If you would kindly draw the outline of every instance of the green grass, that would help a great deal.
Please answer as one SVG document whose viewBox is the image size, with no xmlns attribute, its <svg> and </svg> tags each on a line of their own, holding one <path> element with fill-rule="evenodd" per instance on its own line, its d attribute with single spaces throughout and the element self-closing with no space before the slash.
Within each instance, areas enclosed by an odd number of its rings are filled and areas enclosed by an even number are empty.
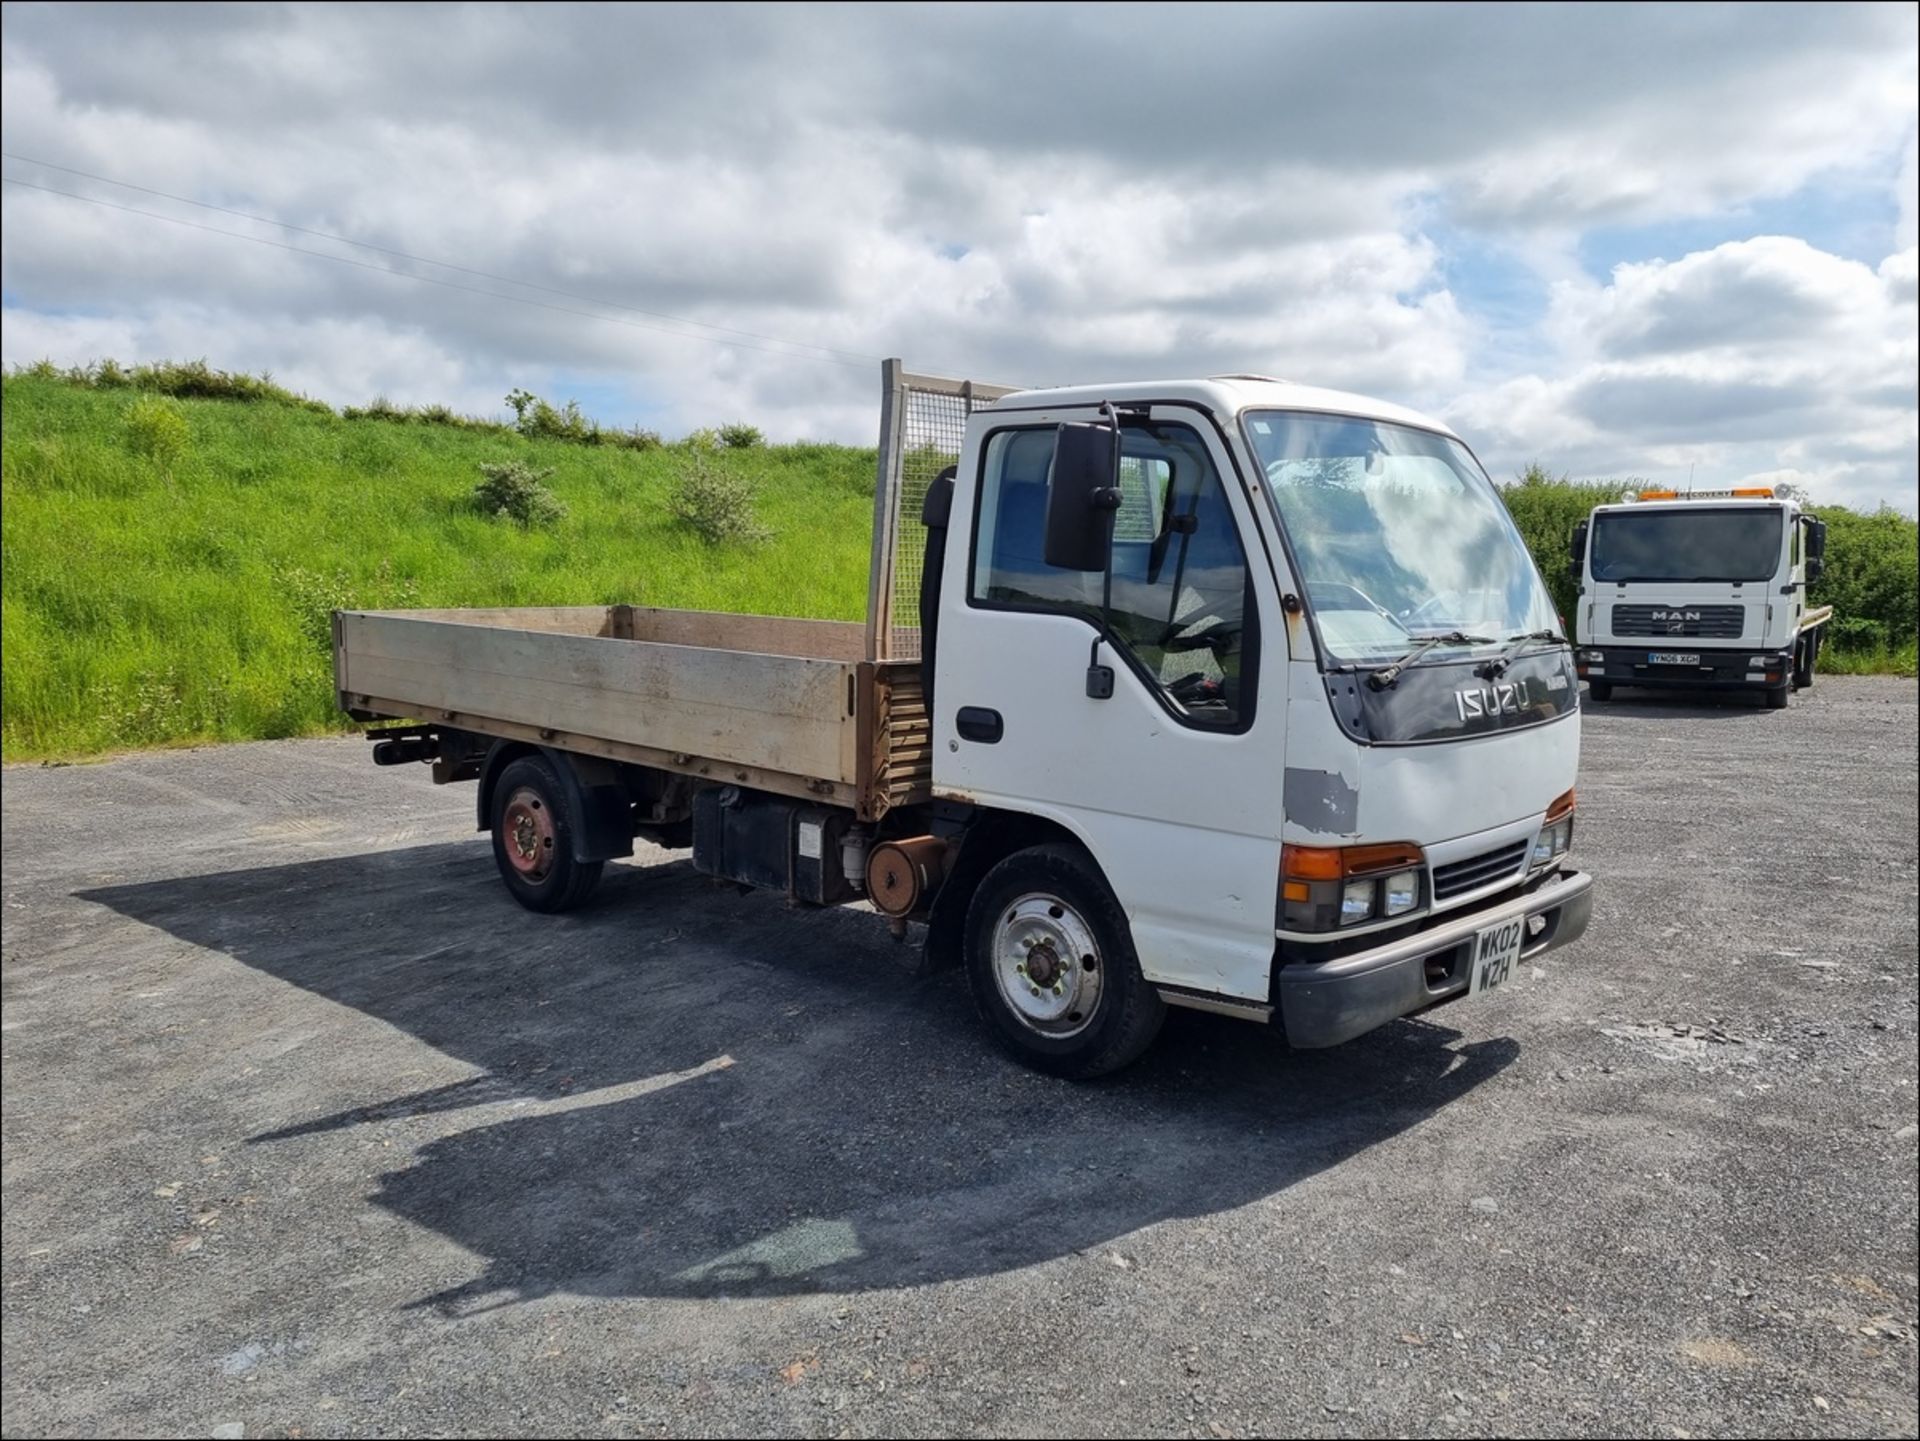
<svg viewBox="0 0 1920 1441">
<path fill-rule="evenodd" d="M 1858 675 L 1889 674 L 1911 679 L 1920 674 L 1920 646 L 1910 642 L 1904 648 L 1888 647 L 1850 650 L 1822 648 L 1818 665 L 1819 673 Z"/>
<path fill-rule="evenodd" d="M 8 760 L 82 755 L 131 746 L 292 736 L 342 727 L 331 693 L 329 612 L 335 607 L 638 604 L 847 619 L 864 614 L 874 468 L 873 451 L 820 445 L 739 448 L 714 459 L 749 481 L 759 522 L 773 534 L 765 544 L 708 546 L 672 518 L 669 501 L 684 452 L 585 445 L 392 419 L 345 419 L 321 409 L 275 400 L 167 399 L 16 374 L 4 380 L 0 553 L 0 748 Z M 527 528 L 481 515 L 470 501 L 482 463 L 517 459 L 553 472 L 547 483 L 568 512 L 551 528 Z M 154 403 L 178 410 L 185 437 L 153 415 Z"/>
</svg>

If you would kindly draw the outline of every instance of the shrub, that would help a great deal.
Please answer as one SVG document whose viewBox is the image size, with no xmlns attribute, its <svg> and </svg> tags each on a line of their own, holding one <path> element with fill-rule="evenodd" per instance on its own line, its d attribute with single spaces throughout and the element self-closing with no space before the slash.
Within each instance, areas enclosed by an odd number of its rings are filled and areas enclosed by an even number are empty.
<svg viewBox="0 0 1920 1441">
<path fill-rule="evenodd" d="M 506 396 L 506 403 L 515 413 L 515 429 L 528 438 L 551 439 L 580 444 L 595 445 L 602 443 L 603 433 L 598 423 L 585 417 L 576 401 L 570 400 L 559 408 L 523 389 L 517 389 Z"/>
<path fill-rule="evenodd" d="M 335 610 L 356 609 L 357 603 L 349 575 L 342 567 L 325 574 L 298 566 L 277 568 L 275 577 L 281 593 L 295 618 L 312 655 L 330 656 L 332 649 L 332 617 Z"/>
<path fill-rule="evenodd" d="M 555 523 L 566 515 L 565 507 L 543 483 L 554 473 L 551 468 L 533 469 L 518 460 L 478 466 L 484 478 L 474 489 L 474 502 L 484 514 L 517 522 L 524 528 Z"/>
<path fill-rule="evenodd" d="M 1576 625 L 1579 583 L 1571 571 L 1569 545 L 1575 527 L 1587 518 L 1595 505 L 1617 501 L 1635 481 L 1600 481 L 1576 482 L 1565 476 L 1555 478 L 1537 461 L 1524 469 L 1514 482 L 1501 488 L 1499 492 L 1546 582 L 1556 611 L 1568 628 Z"/>
<path fill-rule="evenodd" d="M 125 441 L 130 450 L 169 466 L 186 454 L 190 443 L 190 433 L 186 419 L 177 406 L 158 398 L 142 396 L 128 408 L 123 423 Z"/>
<path fill-rule="evenodd" d="M 759 524 L 754 513 L 752 490 L 744 479 L 726 469 L 701 449 L 695 449 L 680 463 L 668 504 L 669 512 L 709 544 L 732 542 L 756 543 L 769 539 L 772 533 Z"/>
<path fill-rule="evenodd" d="M 718 431 L 719 439 L 725 447 L 738 449 L 757 447 L 764 444 L 764 436 L 757 427 L 741 422 L 736 422 L 721 426 Z"/>
<path fill-rule="evenodd" d="M 719 432 L 711 428 L 702 427 L 690 432 L 681 443 L 685 448 L 696 451 L 708 451 L 720 449 L 721 444 Z"/>
<path fill-rule="evenodd" d="M 1836 506 L 1819 506 L 1813 512 L 1829 526 L 1824 575 L 1809 589 L 1808 602 L 1814 605 L 1833 604 L 1837 619 L 1831 638 L 1835 650 L 1875 651 L 1883 647 L 1911 647 L 1920 628 L 1920 528 L 1914 519 L 1886 507 L 1868 514 Z M 1849 622 L 1870 622 L 1876 630 L 1850 630 Z"/>
<path fill-rule="evenodd" d="M 644 452 L 662 448 L 664 442 L 659 432 L 637 426 L 625 431 L 607 431 L 602 433 L 607 443 L 635 451 Z"/>
<path fill-rule="evenodd" d="M 270 372 L 259 376 L 215 370 L 203 360 L 187 362 L 164 361 L 125 369 L 116 360 L 108 359 L 61 370 L 44 358 L 15 372 L 27 378 L 60 382 L 79 389 L 102 390 L 132 389 L 180 398 L 279 403 L 330 415 L 334 412 L 326 403 L 297 394 L 275 383 Z"/>
</svg>

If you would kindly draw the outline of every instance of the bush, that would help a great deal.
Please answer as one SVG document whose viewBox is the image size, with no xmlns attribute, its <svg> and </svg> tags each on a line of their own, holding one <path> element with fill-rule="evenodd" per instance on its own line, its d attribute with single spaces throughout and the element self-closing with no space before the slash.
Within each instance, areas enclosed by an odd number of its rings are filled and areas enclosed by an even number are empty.
<svg viewBox="0 0 1920 1441">
<path fill-rule="evenodd" d="M 554 473 L 551 468 L 533 469 L 518 460 L 503 463 L 481 464 L 479 468 L 484 478 L 474 489 L 474 501 L 484 514 L 514 521 L 526 528 L 555 523 L 566 515 L 566 509 L 543 482 Z"/>
<path fill-rule="evenodd" d="M 680 464 L 669 499 L 669 512 L 709 544 L 729 542 L 758 543 L 772 536 L 755 518 L 751 488 L 744 479 L 732 473 L 700 449 L 694 449 Z"/>
<path fill-rule="evenodd" d="M 523 389 L 516 389 L 505 398 L 505 402 L 515 413 L 515 429 L 528 438 L 551 439 L 580 444 L 597 445 L 603 442 L 603 433 L 598 423 L 584 417 L 576 400 L 557 408 L 545 400 Z"/>
<path fill-rule="evenodd" d="M 123 423 L 123 433 L 128 448 L 137 454 L 151 458 L 164 465 L 170 466 L 186 454 L 190 444 L 190 431 L 185 417 L 177 406 L 167 401 L 151 397 L 141 397 L 128 408 Z"/>
<path fill-rule="evenodd" d="M 1809 605 L 1834 605 L 1837 619 L 1830 640 L 1835 650 L 1867 653 L 1913 646 L 1920 629 L 1920 527 L 1914 519 L 1886 507 L 1868 514 L 1836 506 L 1821 506 L 1813 511 L 1829 527 L 1824 574 L 1809 590 Z"/>
<path fill-rule="evenodd" d="M 1616 501 L 1636 482 L 1626 481 L 1576 482 L 1565 476 L 1554 478 L 1539 462 L 1531 463 L 1514 482 L 1499 491 L 1546 582 L 1556 611 L 1568 628 L 1575 624 L 1579 584 L 1570 569 L 1570 541 L 1575 527 L 1587 518 L 1595 505 Z"/>
<path fill-rule="evenodd" d="M 274 383 L 270 372 L 259 376 L 213 369 L 205 360 L 186 362 L 163 361 L 126 369 L 111 358 L 61 371 L 45 358 L 14 372 L 27 378 L 60 382 L 79 389 L 100 390 L 132 389 L 183 399 L 208 399 L 250 402 L 273 402 L 331 415 L 333 410 L 325 403 L 296 393 Z"/>
<path fill-rule="evenodd" d="M 645 452 L 663 448 L 664 442 L 659 432 L 636 425 L 627 431 L 602 431 L 606 443 L 641 452 Z"/>
<path fill-rule="evenodd" d="M 721 426 L 718 431 L 719 440 L 725 447 L 739 449 L 756 447 L 764 444 L 764 436 L 757 427 L 741 422 L 736 422 Z"/>
</svg>

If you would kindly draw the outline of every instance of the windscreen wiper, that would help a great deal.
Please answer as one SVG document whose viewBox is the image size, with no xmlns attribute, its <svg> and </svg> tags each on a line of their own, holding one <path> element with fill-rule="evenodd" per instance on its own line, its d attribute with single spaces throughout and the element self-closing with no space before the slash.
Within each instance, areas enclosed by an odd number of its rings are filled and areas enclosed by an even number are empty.
<svg viewBox="0 0 1920 1441">
<path fill-rule="evenodd" d="M 1419 638 L 1419 644 L 1405 655 L 1386 667 L 1372 671 L 1367 677 L 1370 689 L 1381 690 L 1394 686 L 1403 671 L 1415 663 L 1428 652 L 1441 644 L 1493 644 L 1495 638 L 1468 634 L 1455 629 L 1449 632 Z"/>
<path fill-rule="evenodd" d="M 1487 679 L 1494 679 L 1505 672 L 1520 647 L 1529 642 L 1542 641 L 1562 645 L 1569 644 L 1567 638 L 1550 629 L 1544 629 L 1514 635 L 1507 638 L 1501 651 L 1476 668 L 1476 674 Z"/>
</svg>

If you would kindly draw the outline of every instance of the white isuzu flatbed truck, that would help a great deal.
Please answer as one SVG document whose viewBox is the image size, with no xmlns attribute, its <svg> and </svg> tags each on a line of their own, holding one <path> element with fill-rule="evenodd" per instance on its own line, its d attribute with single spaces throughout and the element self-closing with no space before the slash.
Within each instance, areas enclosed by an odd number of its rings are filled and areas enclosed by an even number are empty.
<svg viewBox="0 0 1920 1441">
<path fill-rule="evenodd" d="M 1617 685 L 1759 690 L 1770 708 L 1785 708 L 1792 690 L 1811 687 L 1832 608 L 1807 605 L 1807 589 L 1823 573 L 1826 525 L 1765 486 L 1701 492 L 1641 491 L 1635 500 L 1597 507 L 1572 537 L 1572 563 L 1582 585 L 1576 618 L 1577 666 L 1595 702 L 1609 701 Z"/>
<path fill-rule="evenodd" d="M 402 722 L 370 733 L 377 763 L 429 762 L 437 781 L 478 781 L 477 815 L 509 893 L 538 912 L 571 908 L 637 836 L 690 851 L 697 870 L 816 905 L 869 901 L 901 934 L 925 922 L 925 966 L 963 965 L 986 1026 L 1020 1060 L 1059 1075 L 1086 1077 L 1122 1067 L 1148 1046 L 1170 1004 L 1281 1024 L 1294 1046 L 1331 1046 L 1408 1014 L 1494 991 L 1528 958 L 1576 940 L 1588 924 L 1591 878 L 1569 864 L 1579 743 L 1578 681 L 1539 574 L 1479 463 L 1445 425 L 1377 401 L 1250 376 L 1023 391 L 907 374 L 897 360 L 886 364 L 869 612 L 865 625 L 634 607 L 339 613 L 334 620 L 338 701 L 356 720 Z"/>
</svg>

